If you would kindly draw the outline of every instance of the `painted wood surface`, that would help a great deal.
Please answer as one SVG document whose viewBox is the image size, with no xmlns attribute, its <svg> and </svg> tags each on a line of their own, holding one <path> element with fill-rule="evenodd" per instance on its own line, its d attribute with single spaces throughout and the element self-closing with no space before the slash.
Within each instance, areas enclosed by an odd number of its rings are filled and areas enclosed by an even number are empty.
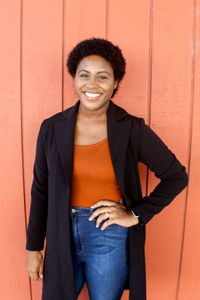
<svg viewBox="0 0 200 300">
<path fill-rule="evenodd" d="M 1 144 L 0 211 L 0 241 L 1 245 L 0 256 L 1 273 L 0 288 L 0 299 L 25 300 L 37 300 L 41 298 L 41 281 L 36 282 L 29 279 L 25 266 L 25 252 L 26 234 L 30 205 L 30 190 L 33 177 L 33 166 L 38 129 L 43 119 L 74 104 L 77 99 L 73 91 L 73 82 L 66 68 L 66 59 L 72 47 L 85 38 L 96 37 L 106 38 L 120 46 L 127 62 L 127 72 L 113 101 L 137 116 L 145 118 L 146 122 L 163 140 L 186 167 L 189 175 L 189 185 L 176 199 L 147 225 L 146 254 L 147 278 L 147 300 L 183 300 L 198 299 L 200 292 L 200 228 L 199 224 L 200 212 L 199 198 L 200 190 L 200 51 L 200 0 L 175 0 L 163 1 L 159 0 L 139 1 L 105 0 L 99 1 L 87 0 L 27 1 L 0 1 L 0 66 L 1 70 L 0 89 Z M 154 175 L 143 164 L 139 164 L 143 195 L 149 194 L 158 182 Z M 86 283 L 78 299 L 89 299 Z M 122 299 L 128 299 L 129 291 L 124 291 Z"/>
</svg>

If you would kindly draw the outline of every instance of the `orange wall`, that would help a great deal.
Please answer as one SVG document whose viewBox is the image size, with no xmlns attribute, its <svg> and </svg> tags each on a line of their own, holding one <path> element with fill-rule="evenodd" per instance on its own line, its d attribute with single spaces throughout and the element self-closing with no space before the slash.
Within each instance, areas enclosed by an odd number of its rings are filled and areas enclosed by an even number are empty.
<svg viewBox="0 0 200 300">
<path fill-rule="evenodd" d="M 114 101 L 136 116 L 144 117 L 146 121 L 160 136 L 186 167 L 189 174 L 189 186 L 177 197 L 175 201 L 147 225 L 146 255 L 147 275 L 147 290 L 148 300 L 183 300 L 198 299 L 200 294 L 200 204 L 199 200 L 200 188 L 200 33 L 200 0 L 148 0 L 133 1 L 129 0 L 104 0 L 100 1 L 90 0 L 43 1 L 35 0 L 24 1 L 16 0 L 0 1 L 0 118 L 1 124 L 0 128 L 1 144 L 0 150 L 1 166 L 0 189 L 0 247 L 0 299 L 25 300 L 38 300 L 41 296 L 41 282 L 30 281 L 25 266 L 25 251 L 26 233 L 30 204 L 30 189 L 32 181 L 36 139 L 40 124 L 43 119 L 72 105 L 77 99 L 73 92 L 72 80 L 67 73 L 65 62 L 70 49 L 80 40 L 94 36 L 106 38 L 120 46 L 127 60 L 127 72 Z M 156 186 L 157 180 L 152 173 L 148 171 L 144 165 L 140 164 L 143 193 L 148 193 Z M 85 285 L 79 299 L 88 299 L 87 289 Z M 127 290 L 123 295 L 122 300 L 129 299 Z"/>
</svg>

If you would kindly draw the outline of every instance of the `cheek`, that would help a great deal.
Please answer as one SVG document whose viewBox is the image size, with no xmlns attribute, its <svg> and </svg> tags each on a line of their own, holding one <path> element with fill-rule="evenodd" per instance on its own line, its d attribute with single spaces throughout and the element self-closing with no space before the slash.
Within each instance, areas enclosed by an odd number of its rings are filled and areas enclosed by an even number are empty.
<svg viewBox="0 0 200 300">
<path fill-rule="evenodd" d="M 107 93 L 112 94 L 114 89 L 114 85 L 111 85 L 107 87 Z"/>
<path fill-rule="evenodd" d="M 74 89 L 77 93 L 78 92 L 81 86 L 80 82 L 79 82 L 76 80 L 74 80 L 74 85 L 73 83 L 74 87 Z"/>
</svg>

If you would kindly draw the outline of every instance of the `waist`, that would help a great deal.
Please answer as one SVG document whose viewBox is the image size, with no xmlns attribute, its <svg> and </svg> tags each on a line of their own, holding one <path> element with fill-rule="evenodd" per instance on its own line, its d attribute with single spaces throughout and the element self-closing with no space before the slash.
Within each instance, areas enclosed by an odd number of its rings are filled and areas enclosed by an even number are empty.
<svg viewBox="0 0 200 300">
<path fill-rule="evenodd" d="M 86 215 L 84 216 L 90 215 L 94 212 L 96 208 L 85 207 L 79 206 L 74 206 L 70 205 L 70 215 Z"/>
</svg>

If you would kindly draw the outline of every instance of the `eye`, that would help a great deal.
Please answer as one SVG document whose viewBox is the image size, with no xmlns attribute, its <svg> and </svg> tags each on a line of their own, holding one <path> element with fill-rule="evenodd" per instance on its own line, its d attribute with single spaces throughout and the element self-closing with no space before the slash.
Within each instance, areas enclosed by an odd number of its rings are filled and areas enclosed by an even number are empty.
<svg viewBox="0 0 200 300">
<path fill-rule="evenodd" d="M 107 77 L 102 75 L 98 77 L 100 78 L 98 79 L 104 79 L 102 80 L 107 79 Z"/>
<path fill-rule="evenodd" d="M 86 74 L 81 74 L 80 77 L 87 78 L 89 76 Z"/>
</svg>

